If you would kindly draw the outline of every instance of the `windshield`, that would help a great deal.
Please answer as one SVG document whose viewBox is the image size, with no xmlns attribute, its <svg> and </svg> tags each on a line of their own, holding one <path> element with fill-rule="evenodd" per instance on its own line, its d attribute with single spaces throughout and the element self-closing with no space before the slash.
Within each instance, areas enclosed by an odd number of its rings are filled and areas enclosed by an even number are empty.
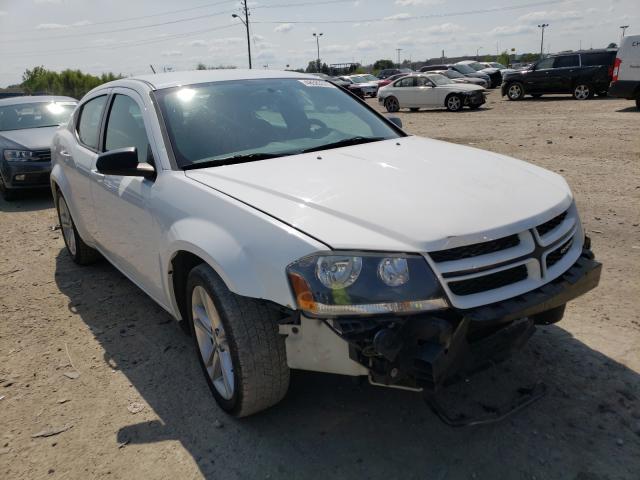
<svg viewBox="0 0 640 480">
<path fill-rule="evenodd" d="M 0 106 L 0 131 L 17 130 L 46 127 L 57 126 L 67 122 L 77 103 L 69 102 L 35 102 L 33 103 L 23 103 L 5 106 Z"/>
<path fill-rule="evenodd" d="M 178 164 L 182 167 L 191 168 L 205 162 L 209 165 L 242 157 L 250 161 L 275 156 L 290 155 L 313 149 L 318 150 L 334 147 L 341 142 L 363 143 L 367 141 L 389 139 L 401 136 L 387 123 L 344 91 L 323 80 L 293 79 L 262 79 L 219 82 L 159 90 L 156 94 Z"/>
<path fill-rule="evenodd" d="M 448 76 L 446 77 L 454 79 L 457 78 L 464 78 L 464 75 L 463 75 L 458 72 L 454 70 L 448 70 L 445 72 L 443 72 L 443 75 Z"/>
<path fill-rule="evenodd" d="M 506 69 L 506 67 L 500 63 L 495 62 L 491 62 L 490 65 L 491 67 L 496 68 L 502 70 L 502 69 Z"/>
<path fill-rule="evenodd" d="M 473 62 L 475 63 L 466 64 L 476 71 L 479 71 L 484 69 L 487 68 L 487 67 L 477 62 Z"/>
<path fill-rule="evenodd" d="M 357 77 L 348 77 L 355 83 L 367 83 L 370 81 L 363 77 L 355 76 Z"/>
<path fill-rule="evenodd" d="M 444 76 L 440 74 L 431 74 L 427 76 L 431 81 L 437 85 L 437 86 L 446 85 L 453 83 L 451 80 Z"/>
<path fill-rule="evenodd" d="M 368 74 L 366 75 L 362 75 L 362 78 L 364 78 L 368 81 L 377 81 L 380 79 L 372 75 Z"/>
<path fill-rule="evenodd" d="M 476 71 L 472 68 L 465 64 L 457 64 L 455 66 L 458 71 L 463 74 L 475 73 Z"/>
</svg>

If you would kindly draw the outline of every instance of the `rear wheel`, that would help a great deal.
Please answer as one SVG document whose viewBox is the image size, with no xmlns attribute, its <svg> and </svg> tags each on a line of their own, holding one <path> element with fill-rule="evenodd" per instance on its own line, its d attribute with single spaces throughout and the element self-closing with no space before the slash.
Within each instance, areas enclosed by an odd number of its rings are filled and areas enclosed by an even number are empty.
<svg viewBox="0 0 640 480">
<path fill-rule="evenodd" d="M 400 108 L 399 103 L 396 97 L 391 96 L 386 99 L 384 103 L 386 108 L 389 113 L 393 113 L 398 112 Z"/>
<path fill-rule="evenodd" d="M 74 262 L 80 265 L 87 265 L 93 263 L 99 259 L 100 255 L 98 251 L 88 246 L 82 239 L 78 232 L 65 199 L 59 193 L 56 199 L 56 204 L 60 225 L 67 250 Z"/>
<path fill-rule="evenodd" d="M 457 94 L 450 94 L 445 100 L 445 105 L 448 110 L 454 112 L 460 111 L 464 104 L 463 100 L 461 96 Z"/>
<path fill-rule="evenodd" d="M 592 98 L 594 94 L 593 90 L 588 84 L 584 83 L 579 83 L 574 87 L 573 96 L 576 100 L 584 100 Z"/>
<path fill-rule="evenodd" d="M 508 86 L 507 91 L 507 96 L 509 100 L 516 101 L 521 100 L 524 96 L 524 89 L 522 84 L 518 82 L 514 82 Z"/>
<path fill-rule="evenodd" d="M 189 273 L 186 289 L 187 310 L 200 364 L 210 389 L 218 405 L 227 412 L 238 417 L 244 417 L 265 409 L 279 402 L 287 392 L 290 372 L 287 365 L 284 338 L 279 334 L 277 320 L 271 310 L 263 303 L 257 300 L 233 294 L 210 266 L 201 263 Z"/>
</svg>

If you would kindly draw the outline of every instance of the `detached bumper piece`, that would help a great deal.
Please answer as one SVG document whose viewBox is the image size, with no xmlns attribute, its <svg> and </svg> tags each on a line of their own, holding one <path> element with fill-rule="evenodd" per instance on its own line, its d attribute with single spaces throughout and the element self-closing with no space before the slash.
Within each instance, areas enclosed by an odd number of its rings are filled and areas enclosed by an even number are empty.
<svg viewBox="0 0 640 480">
<path fill-rule="evenodd" d="M 450 309 L 432 314 L 398 317 L 337 319 L 330 321 L 334 331 L 349 343 L 349 357 L 369 369 L 371 383 L 385 386 L 423 390 L 429 394 L 461 378 L 507 358 L 515 351 L 521 348 L 534 332 L 536 323 L 548 323 L 549 313 L 560 311 L 560 315 L 551 315 L 556 321 L 560 319 L 564 304 L 592 289 L 599 283 L 601 264 L 593 260 L 593 253 L 585 248 L 576 263 L 557 279 L 535 290 L 503 302 L 467 310 Z"/>
<path fill-rule="evenodd" d="M 481 105 L 486 102 L 486 98 L 484 92 L 480 91 L 475 91 L 465 95 L 465 106 Z"/>
</svg>

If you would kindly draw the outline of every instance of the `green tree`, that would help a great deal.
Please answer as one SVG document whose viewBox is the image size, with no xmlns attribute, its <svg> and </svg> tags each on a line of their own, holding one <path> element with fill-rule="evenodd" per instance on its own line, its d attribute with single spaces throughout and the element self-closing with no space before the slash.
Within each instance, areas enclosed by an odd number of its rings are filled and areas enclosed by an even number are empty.
<svg viewBox="0 0 640 480">
<path fill-rule="evenodd" d="M 27 94 L 43 93 L 45 94 L 69 96 L 79 99 L 90 90 L 101 84 L 123 77 L 120 75 L 115 75 L 111 72 L 96 76 L 84 73 L 79 70 L 72 70 L 68 69 L 61 72 L 56 72 L 45 69 L 43 66 L 37 66 L 32 69 L 27 69 L 22 76 L 22 82 L 20 86 Z"/>
<path fill-rule="evenodd" d="M 373 65 L 373 69 L 376 70 L 390 69 L 395 67 L 394 61 L 385 59 L 380 59 L 382 60 L 377 60 Z"/>
</svg>

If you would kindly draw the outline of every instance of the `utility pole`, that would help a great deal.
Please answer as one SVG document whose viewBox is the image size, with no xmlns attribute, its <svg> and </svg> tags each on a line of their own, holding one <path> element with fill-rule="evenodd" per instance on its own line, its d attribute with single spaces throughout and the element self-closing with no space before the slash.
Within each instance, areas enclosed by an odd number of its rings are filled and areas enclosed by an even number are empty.
<svg viewBox="0 0 640 480">
<path fill-rule="evenodd" d="M 397 56 L 397 60 L 398 68 L 400 68 L 400 52 L 404 49 L 398 48 L 396 48 Z"/>
<path fill-rule="evenodd" d="M 319 40 L 320 36 L 323 36 L 323 33 L 313 33 L 313 35 L 316 39 L 317 47 L 317 69 L 319 73 L 321 70 L 321 62 L 319 50 Z"/>
<path fill-rule="evenodd" d="M 484 47 L 478 47 L 476 50 L 476 61 L 480 60 L 479 59 L 479 50 L 480 50 Z"/>
<path fill-rule="evenodd" d="M 544 58 L 543 57 L 543 50 L 544 36 L 544 32 L 545 28 L 549 26 L 549 24 L 543 23 L 543 24 L 536 25 L 539 27 L 537 28 L 541 28 L 541 42 L 540 55 L 540 59 Z"/>
<path fill-rule="evenodd" d="M 621 38 L 619 46 L 621 45 L 622 41 L 623 37 L 624 39 L 626 29 L 629 28 L 629 25 L 625 25 L 618 27 L 622 30 L 621 37 Z"/>
<path fill-rule="evenodd" d="M 247 40 L 248 56 L 249 69 L 253 68 L 252 67 L 251 52 L 250 39 L 249 14 L 247 3 L 247 0 L 243 0 L 242 13 L 244 13 L 244 21 L 242 17 L 236 14 L 232 14 L 232 18 L 238 18 L 244 25 L 246 29 Z"/>
</svg>

